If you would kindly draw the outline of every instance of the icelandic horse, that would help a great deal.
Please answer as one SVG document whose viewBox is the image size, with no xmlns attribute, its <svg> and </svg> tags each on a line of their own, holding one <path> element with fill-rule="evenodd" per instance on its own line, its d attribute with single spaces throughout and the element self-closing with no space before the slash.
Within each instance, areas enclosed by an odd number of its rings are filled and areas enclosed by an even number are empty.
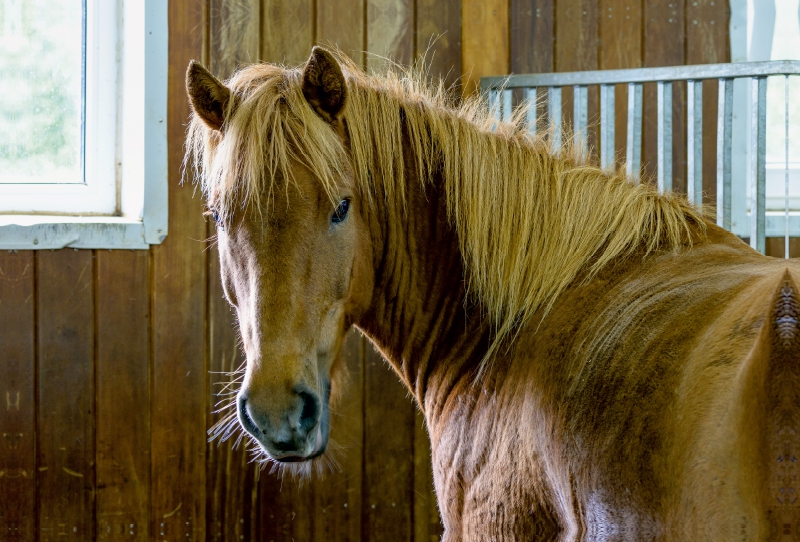
<svg viewBox="0 0 800 542">
<path fill-rule="evenodd" d="M 324 453 L 329 437 L 331 395 L 347 400 L 341 388 L 339 350 L 347 330 L 355 325 L 374 343 L 405 384 L 425 416 L 431 439 L 435 486 L 446 540 L 792 540 L 800 538 L 800 311 L 798 262 L 762 256 L 676 195 L 593 166 L 575 151 L 550 149 L 546 139 L 529 135 L 522 112 L 508 122 L 497 122 L 477 98 L 458 105 L 414 71 L 368 76 L 343 54 L 315 47 L 307 63 L 296 70 L 269 64 L 247 65 L 223 84 L 195 61 L 187 69 L 187 88 L 193 112 L 187 139 L 187 165 L 197 171 L 210 214 L 216 219 L 223 291 L 237 314 L 247 366 L 229 423 L 241 425 L 269 460 L 298 469 Z"/>
</svg>

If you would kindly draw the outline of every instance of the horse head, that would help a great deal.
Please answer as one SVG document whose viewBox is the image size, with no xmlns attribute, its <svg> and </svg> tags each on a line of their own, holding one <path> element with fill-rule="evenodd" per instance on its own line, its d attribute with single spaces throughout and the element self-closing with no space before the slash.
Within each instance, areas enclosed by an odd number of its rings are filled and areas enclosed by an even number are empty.
<svg viewBox="0 0 800 542">
<path fill-rule="evenodd" d="M 190 64 L 187 74 L 187 89 L 193 110 L 195 127 L 204 132 L 208 176 L 224 170 L 206 189 L 208 210 L 216 221 L 223 290 L 237 315 L 247 369 L 236 401 L 239 423 L 269 457 L 283 463 L 311 460 L 325 451 L 329 435 L 331 390 L 338 387 L 340 345 L 352 322 L 367 308 L 372 290 L 372 251 L 365 229 L 362 200 L 346 159 L 325 179 L 318 178 L 309 166 L 308 147 L 275 129 L 248 131 L 268 107 L 273 115 L 290 115 L 294 122 L 304 122 L 308 137 L 346 154 L 346 130 L 341 116 L 347 101 L 346 82 L 338 62 L 327 51 L 316 47 L 303 70 L 288 70 L 270 65 L 271 73 L 256 81 L 222 83 L 195 61 Z M 262 180 L 244 189 L 230 188 L 246 176 L 236 164 L 243 156 L 254 157 Z M 288 158 L 286 167 L 276 167 L 262 148 L 252 152 L 253 138 L 261 138 L 260 144 Z M 289 92 L 285 81 L 301 77 L 302 96 L 288 101 L 280 92 Z M 220 194 L 227 188 L 229 193 L 259 192 L 245 197 L 224 199 Z M 257 101 L 252 90 L 259 85 L 273 87 L 274 95 L 261 92 Z"/>
</svg>

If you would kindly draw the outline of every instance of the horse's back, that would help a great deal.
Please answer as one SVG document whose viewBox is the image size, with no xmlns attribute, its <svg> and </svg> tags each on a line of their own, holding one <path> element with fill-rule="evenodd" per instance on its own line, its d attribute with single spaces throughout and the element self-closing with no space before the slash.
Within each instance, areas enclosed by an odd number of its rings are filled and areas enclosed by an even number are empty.
<svg viewBox="0 0 800 542">
<path fill-rule="evenodd" d="M 537 366 L 533 378 L 549 387 L 552 411 L 561 421 L 565 457 L 578 512 L 589 539 L 600 524 L 605 533 L 616 532 L 621 539 L 775 540 L 787 533 L 800 539 L 800 463 L 800 262 L 764 258 L 732 243 L 705 245 L 680 256 L 665 255 L 639 267 L 615 270 L 567 294 L 560 308 L 535 332 L 521 338 L 515 355 L 525 359 L 524 349 L 530 348 L 528 366 Z"/>
</svg>

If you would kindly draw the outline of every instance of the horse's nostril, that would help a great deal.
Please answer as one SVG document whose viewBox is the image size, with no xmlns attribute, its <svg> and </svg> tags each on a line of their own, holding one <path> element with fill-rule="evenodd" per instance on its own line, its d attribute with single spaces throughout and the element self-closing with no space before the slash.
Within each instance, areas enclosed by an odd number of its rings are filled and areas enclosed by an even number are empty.
<svg viewBox="0 0 800 542">
<path fill-rule="evenodd" d="M 248 411 L 247 404 L 247 396 L 240 395 L 237 400 L 238 412 L 238 416 L 240 423 L 245 430 L 253 436 L 256 437 L 262 434 L 262 430 L 255 422 Z"/>
<path fill-rule="evenodd" d="M 304 433 L 308 433 L 315 428 L 319 420 L 319 415 L 320 411 L 319 400 L 316 395 L 305 391 L 300 391 L 298 394 L 303 404 L 299 421 L 299 429 Z"/>
</svg>

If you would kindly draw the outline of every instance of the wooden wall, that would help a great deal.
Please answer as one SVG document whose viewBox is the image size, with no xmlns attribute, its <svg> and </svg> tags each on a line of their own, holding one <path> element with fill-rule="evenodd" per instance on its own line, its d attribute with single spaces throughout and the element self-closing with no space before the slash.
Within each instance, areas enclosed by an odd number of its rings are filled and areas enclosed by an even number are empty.
<svg viewBox="0 0 800 542">
<path fill-rule="evenodd" d="M 726 61 L 728 57 L 726 2 L 657 0 L 174 0 L 169 3 L 169 198 L 170 230 L 166 242 L 147 251 L 76 250 L 0 252 L 0 393 L 6 408 L 0 422 L 0 538 L 11 541 L 150 541 L 327 540 L 434 541 L 441 535 L 429 464 L 429 443 L 420 415 L 393 373 L 363 339 L 352 333 L 344 349 L 351 387 L 332 419 L 332 438 L 337 444 L 337 469 L 300 484 L 257 469 L 246 452 L 206 443 L 206 431 L 220 416 L 213 413 L 227 375 L 242 363 L 229 309 L 222 296 L 215 249 L 206 250 L 214 228 L 202 218 L 202 203 L 192 187 L 179 184 L 185 124 L 189 111 L 183 87 L 184 71 L 190 59 L 201 59 L 223 78 L 241 61 L 303 62 L 314 43 L 338 45 L 362 65 L 381 70 L 384 61 L 370 52 L 408 62 L 428 48 L 432 73 L 462 86 L 469 93 L 481 75 Z M 647 125 L 644 160 L 653 163 L 655 129 Z M 713 168 L 713 145 L 706 144 L 707 166 Z M 681 126 L 683 110 L 676 107 L 676 127 Z M 708 91 L 708 112 L 716 106 Z"/>
</svg>

